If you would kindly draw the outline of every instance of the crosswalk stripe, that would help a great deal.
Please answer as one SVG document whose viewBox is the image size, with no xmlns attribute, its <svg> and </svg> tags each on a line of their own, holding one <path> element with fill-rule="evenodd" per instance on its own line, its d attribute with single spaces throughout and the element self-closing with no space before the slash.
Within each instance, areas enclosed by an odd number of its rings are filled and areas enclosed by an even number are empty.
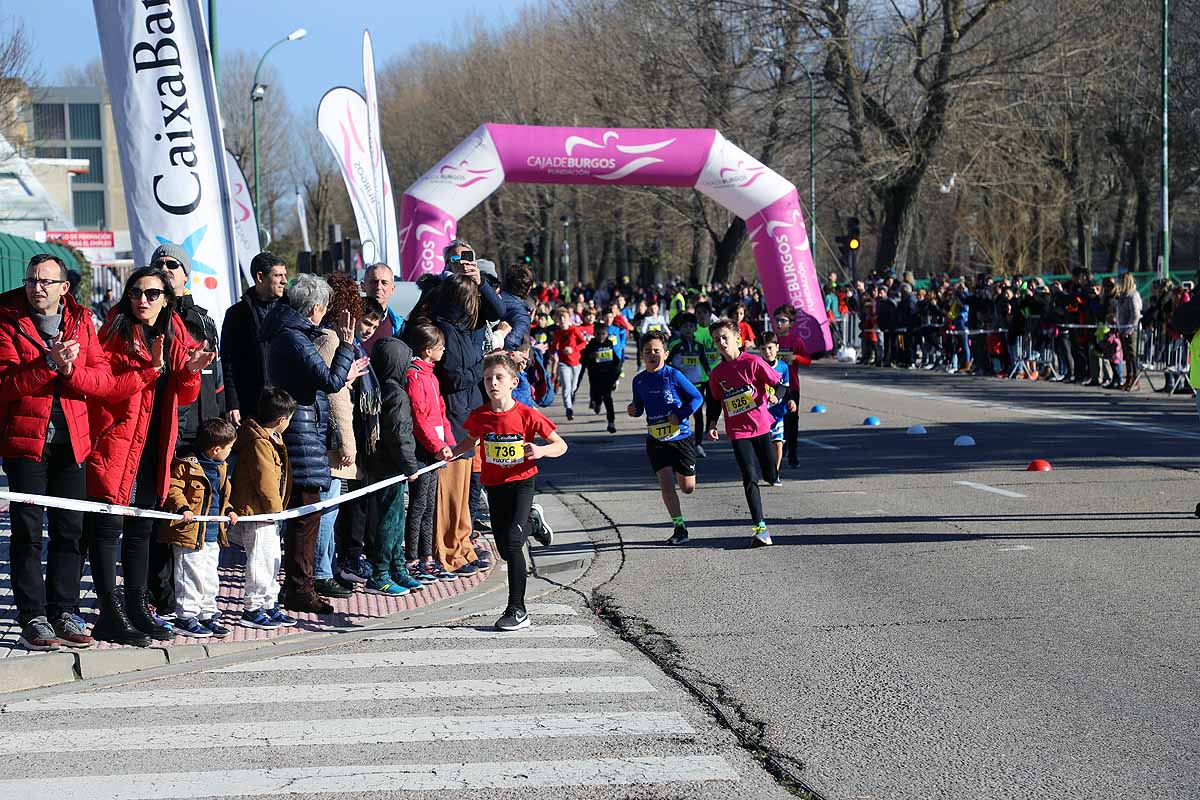
<svg viewBox="0 0 1200 800">
<path fill-rule="evenodd" d="M 480 648 L 482 649 L 405 651 L 372 653 L 360 652 L 341 654 L 280 656 L 266 660 L 236 664 L 211 671 L 221 673 L 266 672 L 302 670 L 358 669 L 388 667 L 441 667 L 486 664 L 551 663 L 607 663 L 624 661 L 621 655 L 610 649 L 564 648 Z"/>
<path fill-rule="evenodd" d="M 79 777 L 0 781 L 0 800 L 25 800 L 31 797 L 60 797 L 85 796 L 90 800 L 184 800 L 188 798 L 219 796 L 242 797 L 295 794 L 351 793 L 362 795 L 385 792 L 478 789 L 532 789 L 544 787 L 649 785 L 681 782 L 736 781 L 739 776 L 723 757 L 715 755 L 693 756 L 609 758 L 554 761 L 536 761 L 451 764 L 373 765 L 233 770 Z"/>
<path fill-rule="evenodd" d="M 313 703 L 350 703 L 464 696 L 515 696 L 654 693 L 658 690 L 645 678 L 634 676 L 553 676 L 487 680 L 448 679 L 439 681 L 257 686 L 92 692 L 46 697 L 0 705 L 0 713 L 42 713 L 102 709 L 191 707 L 198 703 L 205 706 Z"/>
<path fill-rule="evenodd" d="M 526 606 L 527 612 L 531 615 L 564 616 L 577 616 L 578 612 L 571 606 L 566 604 L 543 603 L 531 603 Z M 498 608 L 470 615 L 474 617 L 490 617 L 502 615 L 506 609 L 502 608 Z"/>
<path fill-rule="evenodd" d="M 366 637 L 369 640 L 426 640 L 449 639 L 507 639 L 511 638 L 542 639 L 590 638 L 598 635 L 594 629 L 586 625 L 549 625 L 545 626 L 532 626 L 521 630 L 508 632 L 487 628 L 459 627 L 435 627 L 410 629 L 386 632 Z"/>
<path fill-rule="evenodd" d="M 153 726 L 71 729 L 76 741 L 74 751 L 133 752 L 195 748 L 197 741 L 214 748 L 277 747 L 506 739 L 691 734 L 695 731 L 678 712 L 618 712 L 464 716 L 319 719 Z M 7 731 L 0 739 L 0 755 L 62 751 L 64 729 L 26 731 Z"/>
</svg>

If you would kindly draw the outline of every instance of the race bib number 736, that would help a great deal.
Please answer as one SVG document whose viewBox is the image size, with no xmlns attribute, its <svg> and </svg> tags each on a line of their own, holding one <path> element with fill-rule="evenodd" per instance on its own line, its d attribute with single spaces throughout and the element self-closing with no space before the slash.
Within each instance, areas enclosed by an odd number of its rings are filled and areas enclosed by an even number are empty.
<svg viewBox="0 0 1200 800">
<path fill-rule="evenodd" d="M 525 453 L 523 437 L 519 434 L 487 434 L 484 438 L 484 459 L 487 463 L 499 466 L 513 466 L 523 463 L 525 459 Z"/>
</svg>

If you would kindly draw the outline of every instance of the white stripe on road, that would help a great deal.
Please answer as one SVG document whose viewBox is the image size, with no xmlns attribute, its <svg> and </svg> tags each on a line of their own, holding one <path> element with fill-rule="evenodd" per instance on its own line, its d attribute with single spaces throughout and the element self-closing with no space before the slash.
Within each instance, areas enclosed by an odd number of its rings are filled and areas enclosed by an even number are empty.
<svg viewBox="0 0 1200 800">
<path fill-rule="evenodd" d="M 73 736 L 72 752 L 136 752 L 154 750 L 192 750 L 200 743 L 209 748 L 255 748 L 285 747 L 510 739 L 691 734 L 695 731 L 678 712 L 618 712 L 466 716 L 408 717 L 393 715 L 382 717 L 239 722 L 209 724 L 40 730 L 22 732 L 8 731 L 0 738 L 0 754 L 61 752 L 65 735 Z"/>
<path fill-rule="evenodd" d="M 0 800 L 22 800 L 45 797 L 86 797 L 90 800 L 176 800 L 216 796 L 241 797 L 280 795 L 342 793 L 364 796 L 403 791 L 451 791 L 469 789 L 533 789 L 546 787 L 647 785 L 686 782 L 738 780 L 738 773 L 720 756 L 645 757 L 455 764 L 411 764 L 307 767 L 73 777 L 38 780 L 0 780 Z"/>
<path fill-rule="evenodd" d="M 222 705 L 257 705 L 291 703 L 351 703 L 465 696 L 538 696 L 543 695 L 653 693 L 657 691 L 645 678 L 632 676 L 555 676 L 488 680 L 448 679 L 435 681 L 292 685 L 271 686 L 269 693 L 257 686 L 191 689 L 136 690 L 120 692 L 110 690 L 47 697 L 0 705 L 0 713 L 42 713 L 99 709 L 189 707 L 199 703 L 206 707 Z"/>
<path fill-rule="evenodd" d="M 594 629 L 585 625 L 551 625 L 549 626 L 534 626 L 513 632 L 498 631 L 491 627 L 484 628 L 464 627 L 433 627 L 384 632 L 379 634 L 366 637 L 366 641 L 387 640 L 428 640 L 451 639 L 506 639 L 510 638 L 537 639 L 561 639 L 594 637 L 598 635 Z"/>
<path fill-rule="evenodd" d="M 824 450 L 839 450 L 842 449 L 838 446 L 827 444 L 811 438 L 799 438 L 797 442 L 808 444 Z"/>
<path fill-rule="evenodd" d="M 1010 491 L 978 483 L 967 481 L 954 481 L 955 484 L 1011 498 L 1026 498 L 1025 494 Z"/>
<path fill-rule="evenodd" d="M 210 671 L 221 673 L 270 672 L 301 670 L 360 669 L 391 667 L 440 667 L 472 665 L 535 663 L 572 663 L 623 662 L 622 656 L 609 649 L 559 648 L 497 648 L 462 650 L 429 650 L 402 652 L 361 652 L 333 655 L 306 655 L 284 656 L 230 666 Z"/>
<path fill-rule="evenodd" d="M 1000 410 L 1025 415 L 1043 417 L 1060 420 L 1085 422 L 1097 425 L 1138 431 L 1180 439 L 1200 440 L 1200 434 L 1153 425 L 1103 418 L 1089 415 L 1068 413 L 1054 410 L 983 401 L 972 398 L 955 397 L 889 387 L 883 387 L 867 383 L 806 377 L 805 382 L 864 389 L 885 393 L 994 410 Z"/>
<path fill-rule="evenodd" d="M 531 615 L 537 614 L 551 616 L 578 616 L 577 612 L 571 605 L 549 603 L 545 604 L 533 603 L 526 606 L 527 612 Z M 473 617 L 488 617 L 502 615 L 506 609 L 502 608 L 498 608 L 470 615 Z"/>
</svg>

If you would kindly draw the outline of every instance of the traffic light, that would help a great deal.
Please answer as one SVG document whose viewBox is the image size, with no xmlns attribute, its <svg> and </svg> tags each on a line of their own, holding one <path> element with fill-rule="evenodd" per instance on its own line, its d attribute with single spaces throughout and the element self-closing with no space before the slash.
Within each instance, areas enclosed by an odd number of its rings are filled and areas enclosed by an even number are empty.
<svg viewBox="0 0 1200 800">
<path fill-rule="evenodd" d="M 533 261 L 534 250 L 533 243 L 527 240 L 524 246 L 523 264 L 532 265 Z"/>
<path fill-rule="evenodd" d="M 849 250 L 853 253 L 859 249 L 861 245 L 861 233 L 860 222 L 857 217 L 850 217 L 847 222 L 847 242 Z"/>
</svg>

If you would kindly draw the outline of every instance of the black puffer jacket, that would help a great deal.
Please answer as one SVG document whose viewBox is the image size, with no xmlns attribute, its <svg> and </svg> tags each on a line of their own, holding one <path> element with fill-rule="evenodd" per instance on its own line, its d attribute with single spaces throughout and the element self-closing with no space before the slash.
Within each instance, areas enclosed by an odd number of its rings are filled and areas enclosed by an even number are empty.
<svg viewBox="0 0 1200 800">
<path fill-rule="evenodd" d="M 223 373 L 221 359 L 202 370 L 200 394 L 194 403 L 180 407 L 178 413 L 179 442 L 177 449 L 194 446 L 201 422 L 206 419 L 223 416 L 226 411 Z M 215 352 L 220 345 L 215 323 L 205 308 L 196 305 L 192 295 L 186 294 L 178 297 L 176 309 L 186 324 L 203 332 L 203 336 L 193 332 L 193 337 L 198 342 L 205 339 L 208 349 Z"/>
<path fill-rule="evenodd" d="M 330 487 L 328 403 L 327 394 L 339 391 L 344 385 L 354 359 L 354 350 L 350 345 L 339 344 L 331 364 L 327 367 L 313 340 L 321 329 L 302 317 L 283 300 L 274 305 L 263 322 L 261 336 L 268 347 L 267 383 L 290 392 L 297 404 L 296 411 L 283 437 L 292 471 L 294 487 L 303 489 L 325 491 Z"/>
<path fill-rule="evenodd" d="M 446 404 L 447 417 L 457 441 L 462 441 L 466 436 L 464 424 L 470 412 L 481 405 L 483 401 L 480 385 L 483 373 L 482 365 L 483 357 L 481 346 L 475 341 L 474 331 L 465 329 L 451 319 L 438 314 L 433 321 L 445 337 L 445 350 L 442 360 L 436 364 L 435 373 Z"/>
<path fill-rule="evenodd" d="M 387 338 L 377 341 L 371 353 L 372 368 L 380 386 L 381 401 L 379 446 L 366 465 L 373 480 L 401 474 L 410 475 L 421 467 L 417 460 L 410 399 L 407 392 L 407 376 L 412 357 L 410 346 L 398 339 Z"/>
</svg>

